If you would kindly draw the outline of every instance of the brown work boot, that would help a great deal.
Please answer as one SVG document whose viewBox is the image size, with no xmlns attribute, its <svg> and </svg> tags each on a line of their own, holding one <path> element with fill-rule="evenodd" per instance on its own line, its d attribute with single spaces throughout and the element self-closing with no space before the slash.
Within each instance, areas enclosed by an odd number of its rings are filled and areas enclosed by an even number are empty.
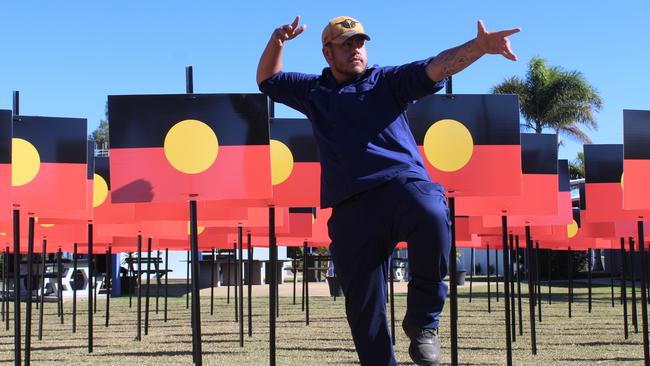
<svg viewBox="0 0 650 366">
<path fill-rule="evenodd" d="M 406 334 L 410 338 L 409 355 L 414 363 L 420 366 L 430 366 L 439 365 L 441 357 L 441 351 L 437 328 L 427 329 L 409 324 L 405 321 L 402 321 L 402 327 Z"/>
</svg>

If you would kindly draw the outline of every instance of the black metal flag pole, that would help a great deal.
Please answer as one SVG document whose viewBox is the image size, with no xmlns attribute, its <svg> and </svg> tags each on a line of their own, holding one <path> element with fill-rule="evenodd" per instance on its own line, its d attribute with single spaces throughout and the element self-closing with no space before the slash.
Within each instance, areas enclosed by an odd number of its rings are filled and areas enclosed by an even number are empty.
<svg viewBox="0 0 650 366">
<path fill-rule="evenodd" d="M 629 335 L 628 328 L 628 314 L 627 299 L 626 276 L 626 260 L 625 241 L 624 237 L 620 237 L 621 253 L 621 299 L 623 307 L 624 319 L 624 338 L 628 339 Z"/>
<path fill-rule="evenodd" d="M 451 335 L 450 339 L 451 343 L 451 364 L 454 366 L 458 365 L 458 311 L 457 294 L 456 251 L 456 235 L 455 231 L 456 227 L 455 212 L 455 197 L 448 197 L 449 215 L 451 222 L 451 245 L 449 257 L 450 287 L 450 331 Z M 451 76 L 448 81 L 448 93 L 451 93 Z"/>
<path fill-rule="evenodd" d="M 509 273 L 510 299 L 511 303 L 510 307 L 511 313 L 511 332 L 512 342 L 516 342 L 516 327 L 515 294 L 515 290 L 512 269 L 514 254 L 513 248 L 514 242 L 514 235 L 510 233 L 508 243 L 508 251 L 509 259 L 508 257 Z"/>
<path fill-rule="evenodd" d="M 168 257 L 169 252 L 168 248 L 165 248 L 165 275 L 164 296 L 164 307 L 163 311 L 164 313 L 164 322 L 166 323 L 168 319 L 168 262 L 169 264 Z"/>
<path fill-rule="evenodd" d="M 536 291 L 536 295 L 538 312 L 538 320 L 541 324 L 542 320 L 542 312 L 541 289 L 541 285 L 540 272 L 541 274 L 540 266 L 540 262 L 539 258 L 541 254 L 539 246 L 539 242 L 537 240 L 535 247 L 535 277 L 536 281 L 535 282 L 537 287 Z"/>
<path fill-rule="evenodd" d="M 503 260 L 504 282 L 504 293 L 506 337 L 507 365 L 512 366 L 512 341 L 511 330 L 510 297 L 510 290 L 509 286 L 510 274 L 510 270 L 508 243 L 508 232 L 507 215 L 502 215 L 502 252 Z"/>
<path fill-rule="evenodd" d="M 253 271 L 253 255 L 254 253 L 251 241 L 251 234 L 249 231 L 247 234 L 247 248 L 248 270 L 247 274 L 248 298 L 248 336 L 252 338 L 252 293 Z"/>
<path fill-rule="evenodd" d="M 277 281 L 276 273 L 277 255 L 277 250 L 275 234 L 275 207 L 269 207 L 269 252 L 271 269 L 269 285 L 269 321 L 270 325 L 269 338 L 270 347 L 269 358 L 270 356 L 269 365 L 272 366 L 276 366 L 276 303 L 275 305 L 276 297 L 276 291 L 277 289 L 275 285 Z"/>
<path fill-rule="evenodd" d="M 26 297 L 25 330 L 25 364 L 26 366 L 30 365 L 31 359 L 31 347 L 32 301 L 32 291 L 33 287 L 32 282 L 33 278 L 32 273 L 34 242 L 34 218 L 31 214 L 28 221 L 28 251 L 27 256 L 26 291 L 27 299 Z"/>
<path fill-rule="evenodd" d="M 644 359 L 644 363 L 646 366 L 650 365 L 649 337 L 648 332 L 647 296 L 646 289 L 646 276 L 647 274 L 645 250 L 644 245 L 644 223 L 641 217 L 637 223 L 638 231 L 638 238 L 639 252 L 641 259 L 641 297 L 642 319 L 643 341 Z"/>
<path fill-rule="evenodd" d="M 155 267 L 156 271 L 155 275 L 156 281 L 156 285 L 155 306 L 155 315 L 159 314 L 159 306 L 160 288 L 161 286 L 160 275 L 159 267 L 161 259 L 160 252 L 159 248 L 156 252 L 156 256 Z"/>
<path fill-rule="evenodd" d="M 129 308 L 132 308 L 132 304 L 133 286 L 133 282 L 135 282 L 131 279 L 130 278 L 128 283 L 129 293 Z M 132 269 L 133 267 L 133 259 L 132 252 L 129 252 L 128 255 L 129 269 Z"/>
<path fill-rule="evenodd" d="M 515 237 L 515 246 L 516 244 L 515 253 L 515 257 L 517 280 L 517 292 L 518 302 L 517 300 L 518 313 L 519 335 L 523 337 L 523 322 L 522 307 L 521 284 L 521 269 L 519 260 L 520 256 L 519 236 L 517 234 Z"/>
<path fill-rule="evenodd" d="M 471 267 L 470 271 L 470 275 L 469 294 L 469 301 L 471 304 L 472 298 L 472 294 L 473 280 L 475 269 L 475 252 L 474 248 L 471 248 L 470 251 L 470 257 L 471 255 L 470 262 Z"/>
<path fill-rule="evenodd" d="M 13 209 L 14 251 L 13 250 L 14 267 L 14 343 L 14 353 L 15 365 L 20 366 L 22 358 L 21 357 L 21 323 L 20 319 L 21 317 L 20 302 L 21 298 L 20 291 L 21 293 L 20 284 L 20 236 L 19 225 L 20 213 L 19 209 Z M 15 96 L 18 94 L 15 91 Z"/>
<path fill-rule="evenodd" d="M 394 291 L 394 277 L 393 256 L 391 255 L 389 259 L 389 278 L 390 284 L 389 288 L 390 292 L 390 302 L 391 324 L 391 331 L 392 341 L 393 347 L 396 343 L 395 322 L 395 314 Z"/>
<path fill-rule="evenodd" d="M 136 320 L 137 324 L 136 335 L 135 341 L 141 341 L 142 337 L 141 336 L 142 325 L 141 312 L 141 275 L 142 265 L 141 261 L 142 247 L 142 235 L 138 233 L 137 240 L 137 270 L 136 274 L 137 284 L 137 298 L 136 313 L 137 311 Z"/>
<path fill-rule="evenodd" d="M 591 314 L 591 272 L 592 260 L 591 256 L 593 255 L 593 251 L 591 248 L 587 249 L 587 279 L 588 295 L 587 304 L 588 302 L 587 308 L 587 312 Z"/>
<path fill-rule="evenodd" d="M 309 278 L 308 257 L 307 252 L 308 246 L 308 242 L 304 240 L 303 245 L 303 271 L 304 293 L 305 315 L 305 322 L 308 327 L 310 321 L 309 310 Z"/>
<path fill-rule="evenodd" d="M 230 285 L 232 280 L 231 271 L 231 257 L 232 259 L 231 253 L 228 252 L 230 251 L 226 251 L 227 253 L 227 279 L 228 277 L 227 286 L 227 304 L 230 304 Z"/>
<path fill-rule="evenodd" d="M 240 272 L 237 268 L 239 261 L 237 257 L 237 243 L 235 242 L 233 246 L 233 251 L 232 251 L 234 266 L 234 296 L 235 300 L 234 305 L 234 309 L 235 321 L 239 323 L 239 293 L 238 289 L 239 281 L 239 276 Z"/>
<path fill-rule="evenodd" d="M 106 263 L 106 278 L 105 282 L 106 296 L 106 306 L 105 323 L 105 327 L 109 327 L 110 315 L 110 299 L 112 295 L 111 293 L 112 289 L 112 248 L 110 244 L 107 250 Z"/>
<path fill-rule="evenodd" d="M 72 278 L 73 282 L 72 287 L 73 296 L 72 307 L 72 333 L 76 333 L 77 304 L 77 280 L 76 282 L 77 277 L 78 257 L 78 244 L 74 242 L 73 247 L 73 267 Z"/>
<path fill-rule="evenodd" d="M 192 273 L 192 299 L 194 324 L 193 328 L 194 334 L 194 362 L 196 366 L 201 366 L 202 364 L 201 326 L 200 309 L 200 270 L 199 259 L 198 236 L 197 209 L 197 203 L 193 198 L 190 202 L 190 239 L 192 258 L 191 257 Z"/>
<path fill-rule="evenodd" d="M 9 312 L 7 307 L 8 301 L 8 262 L 9 252 L 7 246 L 3 257 L 2 278 L 3 276 L 2 291 L 3 296 L 1 304 L 2 312 L 2 321 L 8 321 L 9 316 Z M 8 322 L 6 331 L 8 331 Z"/>
<path fill-rule="evenodd" d="M 187 251 L 186 273 L 186 309 L 189 309 L 189 305 L 190 287 L 190 251 Z"/>
<path fill-rule="evenodd" d="M 529 266 L 528 269 L 529 308 L 530 314 L 531 348 L 533 356 L 537 354 L 536 338 L 535 321 L 535 314 L 534 293 L 534 282 L 533 284 L 534 274 L 533 267 L 534 265 L 532 256 L 533 254 L 532 247 L 533 249 L 532 241 L 530 235 L 530 226 L 526 225 L 525 229 L 527 252 L 528 257 L 527 262 Z"/>
<path fill-rule="evenodd" d="M 630 271 L 631 293 L 631 297 L 632 305 L 631 303 L 632 318 L 632 322 L 634 329 L 635 334 L 638 334 L 638 325 L 636 299 L 636 284 L 635 261 L 635 256 L 634 241 L 632 237 L 628 237 L 629 245 Z"/>
<path fill-rule="evenodd" d="M 567 263 L 568 273 L 568 289 L 567 287 L 568 293 L 568 317 L 571 318 L 572 316 L 572 297 L 573 295 L 572 290 L 573 280 L 572 282 L 573 270 L 573 261 L 571 247 L 568 247 Z"/>
<path fill-rule="evenodd" d="M 10 303 L 8 294 L 9 290 L 9 283 L 8 285 L 9 277 L 9 264 L 12 259 L 9 258 L 9 247 L 8 244 L 5 248 L 5 266 L 3 267 L 5 271 L 5 298 L 3 299 L 5 306 L 6 311 L 5 323 L 6 331 L 9 331 L 10 325 Z"/>
<path fill-rule="evenodd" d="M 14 248 L 13 256 L 14 258 L 14 349 L 15 365 L 21 365 L 21 336 L 20 332 L 21 328 L 20 313 L 20 260 L 20 235 L 19 226 L 20 212 L 17 204 L 13 210 Z M 13 91 L 13 114 L 16 116 L 20 115 L 19 102 L 20 98 L 19 91 Z"/>
<path fill-rule="evenodd" d="M 211 275 L 210 285 L 211 289 L 210 302 L 210 315 L 214 315 L 214 286 L 215 266 L 216 262 L 215 257 L 215 250 L 216 249 L 212 248 L 211 253 Z"/>
<path fill-rule="evenodd" d="M 494 252 L 495 256 L 495 288 L 496 286 L 495 294 L 496 302 L 499 302 L 500 295 L 499 294 L 499 267 L 498 250 L 496 247 Z"/>
<path fill-rule="evenodd" d="M 244 306 L 243 293 L 243 275 L 242 271 L 243 259 L 243 229 L 240 224 L 238 227 L 238 257 L 237 268 L 237 278 L 239 289 L 238 295 L 239 299 L 239 305 L 238 309 L 239 319 L 239 338 L 240 347 L 244 347 L 244 321 L 243 310 Z"/>
<path fill-rule="evenodd" d="M 62 256 L 62 252 L 60 247 L 57 253 L 57 278 L 58 282 L 57 291 L 58 298 L 57 299 L 60 318 L 60 323 L 64 325 L 64 321 L 63 296 L 62 273 L 63 273 Z"/>
<path fill-rule="evenodd" d="M 491 283 L 490 262 L 490 249 L 489 244 L 486 245 L 487 265 L 487 285 L 488 305 L 488 313 L 491 313 Z"/>
<path fill-rule="evenodd" d="M 145 311 L 144 332 L 144 336 L 148 335 L 149 325 L 149 316 L 150 294 L 150 282 L 151 260 L 151 252 L 152 238 L 149 237 L 147 244 L 147 266 L 145 298 Z"/>
<path fill-rule="evenodd" d="M 553 277 L 553 273 L 551 270 L 551 255 L 552 251 L 550 249 L 547 256 L 546 257 L 547 270 L 546 275 L 548 276 L 546 279 L 546 284 L 548 287 L 548 304 L 551 305 L 551 280 Z"/>
<path fill-rule="evenodd" d="M 88 298 L 89 296 L 88 305 L 88 353 L 93 353 L 93 296 L 92 279 L 94 276 L 94 269 L 93 240 L 93 224 L 88 222 L 88 231 L 87 236 L 88 244 L 88 277 L 89 275 L 88 284 Z"/>
<path fill-rule="evenodd" d="M 42 253 L 41 272 L 42 274 L 40 280 L 41 295 L 40 298 L 39 320 L 38 337 L 38 341 L 42 340 L 43 330 L 44 307 L 45 285 L 46 261 L 46 255 L 47 257 L 46 246 L 47 242 L 46 239 L 43 239 L 42 246 Z"/>
<path fill-rule="evenodd" d="M 611 300 L 611 307 L 615 307 L 614 283 L 613 259 L 613 251 L 611 248 L 609 251 L 609 267 L 608 269 L 610 273 L 610 280 Z"/>
<path fill-rule="evenodd" d="M 454 191 L 449 191 L 448 206 L 450 212 L 451 228 L 451 241 L 449 257 L 449 271 L 450 293 L 450 331 L 451 335 L 450 339 L 451 345 L 451 362 L 452 366 L 456 366 L 458 363 L 458 326 L 457 321 L 458 315 L 457 292 L 457 283 L 456 262 L 457 258 L 456 247 L 456 239 L 455 230 L 456 226 L 455 213 L 455 197 L 451 197 Z M 446 81 L 445 89 L 445 93 L 450 96 L 453 92 L 453 83 L 452 76 L 449 76 Z"/>
</svg>

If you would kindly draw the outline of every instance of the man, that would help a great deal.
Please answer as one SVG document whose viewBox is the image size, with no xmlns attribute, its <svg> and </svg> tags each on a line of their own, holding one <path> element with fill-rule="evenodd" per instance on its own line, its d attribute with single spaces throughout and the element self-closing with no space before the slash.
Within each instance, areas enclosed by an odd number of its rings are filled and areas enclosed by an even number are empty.
<svg viewBox="0 0 650 366">
<path fill-rule="evenodd" d="M 500 54 L 511 60 L 517 60 L 506 37 L 519 31 L 515 29 L 489 33 L 479 20 L 477 37 L 462 45 L 445 51 L 432 58 L 396 67 L 367 67 L 366 41 L 371 41 L 360 22 L 351 17 L 341 16 L 329 21 L 322 33 L 322 52 L 329 66 L 319 75 L 282 72 L 282 52 L 286 42 L 300 35 L 306 28 L 304 24 L 299 26 L 300 17 L 274 31 L 261 57 L 257 72 L 257 81 L 261 91 L 276 101 L 287 105 L 305 114 L 311 120 L 321 161 L 321 206 L 334 208 L 328 225 L 333 259 L 346 299 L 346 314 L 361 365 L 396 365 L 386 317 L 386 295 L 387 261 L 398 241 L 407 241 L 411 280 L 408 286 L 407 311 L 402 326 L 410 340 L 409 354 L 417 365 L 437 365 L 441 359 L 437 330 L 447 291 L 444 281 L 447 271 L 450 243 L 450 220 L 443 188 L 429 179 L 406 118 L 406 108 L 411 102 L 442 89 L 446 78 L 462 70 L 485 54 Z"/>
</svg>

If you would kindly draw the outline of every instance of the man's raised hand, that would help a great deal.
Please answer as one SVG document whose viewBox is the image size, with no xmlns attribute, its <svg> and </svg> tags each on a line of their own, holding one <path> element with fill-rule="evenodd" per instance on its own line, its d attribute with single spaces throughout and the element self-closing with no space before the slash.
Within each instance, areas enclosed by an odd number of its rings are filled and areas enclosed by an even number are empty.
<svg viewBox="0 0 650 366">
<path fill-rule="evenodd" d="M 306 24 L 298 25 L 300 20 L 300 16 L 296 16 L 296 17 L 292 23 L 281 26 L 274 31 L 272 37 L 278 46 L 283 46 L 286 41 L 293 39 L 302 33 L 306 28 Z"/>
<path fill-rule="evenodd" d="M 494 32 L 487 32 L 483 23 L 480 19 L 477 25 L 478 30 L 476 39 L 479 46 L 486 54 L 500 54 L 508 59 L 515 61 L 517 60 L 517 56 L 512 52 L 509 39 L 507 37 L 513 34 L 520 32 L 520 28 L 514 28 L 512 29 Z"/>
</svg>

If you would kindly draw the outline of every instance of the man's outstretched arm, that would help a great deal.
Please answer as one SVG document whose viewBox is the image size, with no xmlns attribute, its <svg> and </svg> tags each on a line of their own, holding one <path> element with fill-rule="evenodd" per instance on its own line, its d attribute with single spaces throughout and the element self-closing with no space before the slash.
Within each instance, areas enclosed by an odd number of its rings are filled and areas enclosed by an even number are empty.
<svg viewBox="0 0 650 366">
<path fill-rule="evenodd" d="M 426 72 L 428 76 L 432 81 L 437 82 L 459 72 L 467 67 L 485 54 L 499 54 L 515 62 L 517 58 L 510 48 L 510 42 L 507 37 L 520 31 L 519 28 L 495 32 L 487 32 L 482 21 L 478 20 L 478 28 L 477 37 L 469 41 L 462 45 L 444 51 L 432 59 L 426 67 Z"/>
<path fill-rule="evenodd" d="M 292 24 L 287 24 L 275 29 L 262 55 L 258 65 L 256 80 L 258 85 L 267 79 L 281 71 L 282 65 L 282 51 L 286 41 L 290 40 L 298 36 L 306 29 L 305 23 L 298 27 L 300 16 L 297 16 L 294 20 Z"/>
</svg>

